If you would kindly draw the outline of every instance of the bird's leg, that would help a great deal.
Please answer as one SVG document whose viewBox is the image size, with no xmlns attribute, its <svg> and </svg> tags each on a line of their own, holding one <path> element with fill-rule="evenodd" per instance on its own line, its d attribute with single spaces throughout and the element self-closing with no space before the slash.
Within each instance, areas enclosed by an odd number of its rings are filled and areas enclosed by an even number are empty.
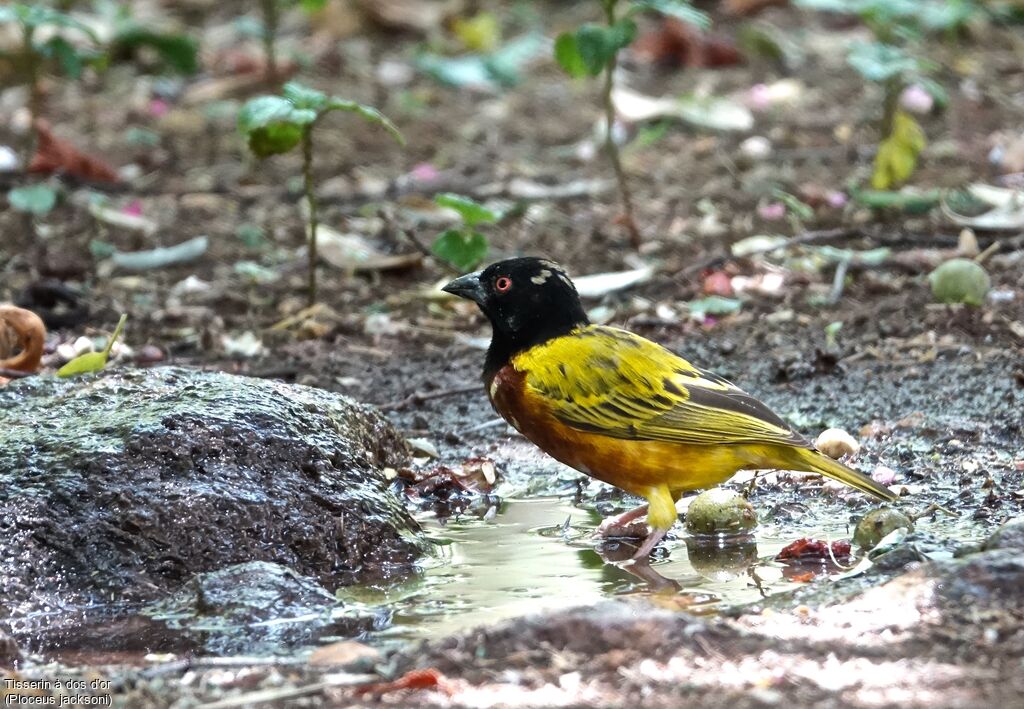
<svg viewBox="0 0 1024 709">
<path fill-rule="evenodd" d="M 604 519 L 596 530 L 595 535 L 603 537 L 613 536 L 617 532 L 621 533 L 627 529 L 629 524 L 648 513 L 648 505 L 643 505 L 632 510 L 627 511 L 618 515 Z"/>
<path fill-rule="evenodd" d="M 641 546 L 633 557 L 634 561 L 644 560 L 677 520 L 677 512 L 675 508 L 675 497 L 665 485 L 649 487 L 645 495 L 648 500 L 648 523 L 651 530 Z"/>
<path fill-rule="evenodd" d="M 631 558 L 636 561 L 642 560 L 646 558 L 657 544 L 664 537 L 668 530 L 656 528 L 652 530 L 636 553 Z"/>
</svg>

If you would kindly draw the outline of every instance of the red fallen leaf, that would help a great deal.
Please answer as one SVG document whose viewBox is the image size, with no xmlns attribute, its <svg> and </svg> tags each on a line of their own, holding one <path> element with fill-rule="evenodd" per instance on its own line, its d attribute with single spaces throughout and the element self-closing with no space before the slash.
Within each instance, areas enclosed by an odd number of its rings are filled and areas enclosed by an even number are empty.
<svg viewBox="0 0 1024 709">
<path fill-rule="evenodd" d="M 730 275 L 723 271 L 713 271 L 705 274 L 702 288 L 705 295 L 716 295 L 726 297 L 732 297 L 734 293 Z"/>
<path fill-rule="evenodd" d="M 356 695 L 371 694 L 380 695 L 396 691 L 408 689 L 436 689 L 450 696 L 455 693 L 451 683 L 440 671 L 434 668 L 412 670 L 396 680 L 389 682 L 374 683 L 360 687 L 356 689 Z"/>
<path fill-rule="evenodd" d="M 0 369 L 31 373 L 39 370 L 46 332 L 45 326 L 41 318 L 31 311 L 14 306 L 4 305 L 0 307 L 0 356 L 6 356 L 6 359 L 0 359 Z M 13 338 L 7 333 L 13 333 Z"/>
<path fill-rule="evenodd" d="M 37 150 L 28 167 L 30 173 L 67 175 L 89 182 L 97 182 L 118 183 L 119 179 L 114 169 L 100 159 L 83 153 L 71 143 L 55 136 L 46 121 L 40 119 L 35 122 L 38 139 Z"/>
<path fill-rule="evenodd" d="M 725 38 L 709 35 L 676 18 L 665 18 L 659 29 L 647 33 L 640 37 L 634 45 L 634 53 L 640 58 L 649 62 L 674 66 L 711 67 L 733 66 L 742 62 L 742 56 L 733 43 Z"/>
<path fill-rule="evenodd" d="M 815 571 L 808 571 L 786 576 L 790 581 L 800 583 L 807 583 L 813 581 L 816 576 Z"/>
<path fill-rule="evenodd" d="M 458 469 L 442 465 L 427 471 L 416 471 L 405 468 L 398 471 L 399 477 L 408 484 L 405 490 L 406 494 L 419 497 L 435 496 L 446 498 L 453 493 L 464 492 L 486 494 L 492 489 L 496 478 L 496 472 L 494 462 L 486 458 L 469 458 Z"/>
<path fill-rule="evenodd" d="M 840 540 L 831 543 L 831 553 L 829 544 L 825 541 L 805 538 L 801 538 L 784 547 L 774 559 L 781 561 L 814 562 L 831 562 L 833 557 L 837 560 L 847 559 L 851 553 L 851 546 L 849 542 Z"/>
</svg>

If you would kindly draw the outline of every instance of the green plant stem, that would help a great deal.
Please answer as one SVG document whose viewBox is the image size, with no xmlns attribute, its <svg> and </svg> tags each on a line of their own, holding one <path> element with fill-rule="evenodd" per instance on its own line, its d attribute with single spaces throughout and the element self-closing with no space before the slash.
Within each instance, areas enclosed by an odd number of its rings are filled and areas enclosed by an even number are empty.
<svg viewBox="0 0 1024 709">
<path fill-rule="evenodd" d="M 641 236 L 635 222 L 632 196 L 628 185 L 619 150 L 614 138 L 615 110 L 612 94 L 614 83 L 614 73 L 617 67 L 617 53 L 614 53 L 605 69 L 605 80 L 602 94 L 606 123 L 605 148 L 615 173 L 623 205 L 623 222 L 629 234 L 631 245 L 638 250 L 641 244 Z M 604 7 L 609 27 L 615 25 L 615 8 L 616 0 L 604 0 Z"/>
<path fill-rule="evenodd" d="M 40 58 L 34 47 L 34 28 L 26 26 L 23 29 L 23 48 L 26 64 L 26 70 L 29 92 L 29 100 L 28 105 L 30 118 L 29 137 L 27 143 L 25 160 L 26 166 L 34 154 L 38 138 L 37 122 L 42 110 L 42 89 L 40 83 Z"/>
<path fill-rule="evenodd" d="M 884 89 L 885 93 L 884 97 L 882 121 L 880 126 L 881 140 L 885 140 L 892 135 L 894 127 L 896 114 L 899 108 L 899 100 L 904 84 L 900 77 L 892 77 L 887 80 L 884 85 Z"/>
<path fill-rule="evenodd" d="M 266 61 L 266 68 L 267 78 L 272 82 L 278 79 L 278 69 L 276 51 L 276 40 L 279 21 L 279 15 L 278 0 L 261 0 L 261 4 L 264 21 L 263 43 Z"/>
<path fill-rule="evenodd" d="M 305 126 L 302 139 L 304 190 L 309 211 L 308 224 L 309 231 L 308 242 L 308 252 L 309 256 L 308 269 L 308 297 L 309 305 L 315 305 L 317 298 L 317 288 L 316 267 L 318 259 L 317 242 L 318 216 L 312 165 L 313 157 L 312 128 L 314 124 Z"/>
</svg>

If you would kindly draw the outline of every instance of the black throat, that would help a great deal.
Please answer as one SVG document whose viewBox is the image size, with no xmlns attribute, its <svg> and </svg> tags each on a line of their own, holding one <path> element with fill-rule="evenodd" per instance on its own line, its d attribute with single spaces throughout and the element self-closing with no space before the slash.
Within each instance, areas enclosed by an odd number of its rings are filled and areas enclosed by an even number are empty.
<svg viewBox="0 0 1024 709">
<path fill-rule="evenodd" d="M 566 335 L 578 328 L 589 325 L 589 319 L 578 302 L 567 308 L 563 307 L 562 312 L 553 312 L 538 308 L 532 316 L 524 319 L 513 329 L 503 324 L 496 324 L 492 318 L 493 335 L 486 357 L 483 374 L 484 383 L 488 385 L 493 378 L 515 355 L 555 338 Z"/>
</svg>

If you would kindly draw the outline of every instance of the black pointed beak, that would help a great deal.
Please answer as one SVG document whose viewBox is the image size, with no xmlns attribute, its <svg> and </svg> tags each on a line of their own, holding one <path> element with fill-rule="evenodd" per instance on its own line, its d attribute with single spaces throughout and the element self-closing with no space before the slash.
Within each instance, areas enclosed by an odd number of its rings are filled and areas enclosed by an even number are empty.
<svg viewBox="0 0 1024 709">
<path fill-rule="evenodd" d="M 478 304 L 482 304 L 486 298 L 486 293 L 480 279 L 481 272 L 476 272 L 467 274 L 453 280 L 443 287 L 442 290 L 451 294 L 474 301 Z"/>
</svg>

